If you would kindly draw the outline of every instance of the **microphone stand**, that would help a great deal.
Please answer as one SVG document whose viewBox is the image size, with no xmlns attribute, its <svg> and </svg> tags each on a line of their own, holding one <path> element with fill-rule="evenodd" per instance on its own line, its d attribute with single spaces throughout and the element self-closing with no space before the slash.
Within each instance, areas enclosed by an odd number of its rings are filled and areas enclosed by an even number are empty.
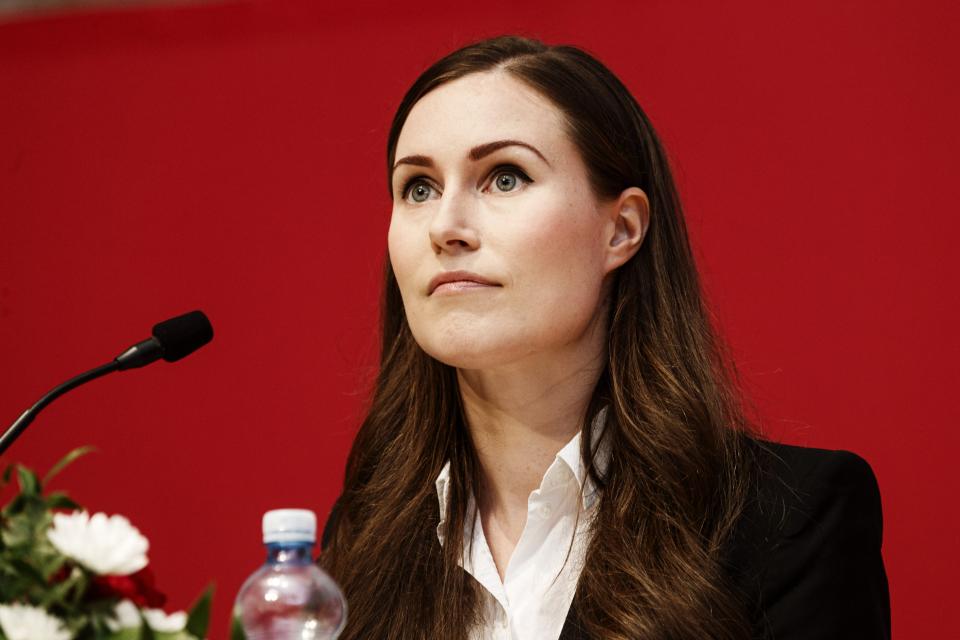
<svg viewBox="0 0 960 640">
<path fill-rule="evenodd" d="M 35 404 L 25 411 L 0 438 L 0 456 L 16 440 L 29 425 L 40 411 L 61 395 L 85 383 L 120 369 L 121 363 L 116 360 L 81 374 L 55 387 L 38 400 Z"/>
<path fill-rule="evenodd" d="M 202 311 L 196 310 L 154 325 L 152 337 L 133 345 L 110 362 L 79 375 L 52 389 L 20 416 L 0 438 L 0 456 L 18 438 L 41 410 L 61 395 L 87 382 L 113 372 L 142 367 L 161 358 L 169 362 L 179 360 L 210 341 L 214 335 L 209 321 Z"/>
</svg>

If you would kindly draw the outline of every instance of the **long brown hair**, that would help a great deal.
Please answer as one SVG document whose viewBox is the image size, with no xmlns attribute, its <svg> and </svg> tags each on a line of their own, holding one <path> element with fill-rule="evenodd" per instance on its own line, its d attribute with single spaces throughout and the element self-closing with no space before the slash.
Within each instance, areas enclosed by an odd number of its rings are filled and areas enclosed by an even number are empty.
<svg viewBox="0 0 960 640">
<path fill-rule="evenodd" d="M 666 155 L 648 119 L 624 85 L 601 63 L 577 47 L 547 45 L 531 39 L 506 36 L 474 43 L 448 55 L 427 69 L 408 90 L 395 115 L 387 144 L 388 186 L 400 132 L 413 105 L 435 87 L 469 74 L 500 68 L 550 99 L 564 116 L 568 134 L 585 160 L 596 197 L 613 198 L 632 185 L 642 188 L 650 200 L 650 226 L 638 254 L 616 271 L 609 301 L 607 361 L 583 419 L 582 455 L 592 462 L 590 427 L 602 407 L 609 406 L 605 433 L 613 454 L 602 478 L 591 465 L 590 474 L 601 489 L 591 540 L 573 606 L 582 627 L 594 638 L 633 640 L 637 638 L 742 638 L 750 634 L 745 608 L 728 586 L 720 552 L 744 506 L 752 473 L 746 435 L 750 432 L 733 364 L 709 317 Z M 381 363 L 371 405 L 350 451 L 336 525 L 321 561 L 343 587 L 351 610 L 344 638 L 395 638 L 466 639 L 470 626 L 481 620 L 479 587 L 460 565 L 466 504 L 476 485 L 477 462 L 464 419 L 455 370 L 424 353 L 411 334 L 394 274 L 387 259 L 383 294 Z M 452 463 L 445 545 L 439 545 L 436 529 L 440 517 L 434 481 L 447 460 Z"/>
</svg>

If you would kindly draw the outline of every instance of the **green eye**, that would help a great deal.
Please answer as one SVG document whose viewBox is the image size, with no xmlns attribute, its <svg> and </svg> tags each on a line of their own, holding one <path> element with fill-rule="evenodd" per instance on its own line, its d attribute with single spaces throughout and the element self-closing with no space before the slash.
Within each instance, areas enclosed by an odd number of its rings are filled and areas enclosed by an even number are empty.
<svg viewBox="0 0 960 640">
<path fill-rule="evenodd" d="M 504 165 L 495 169 L 493 176 L 493 186 L 499 193 L 507 193 L 520 190 L 527 184 L 533 182 L 523 171 L 514 166 L 508 165 Z"/>
<path fill-rule="evenodd" d="M 499 190 L 504 191 L 511 191 L 517 186 L 517 176 L 513 174 L 504 172 L 497 176 L 496 183 Z"/>
<path fill-rule="evenodd" d="M 430 187 L 421 181 L 413 185 L 409 192 L 411 198 L 414 202 L 421 203 L 427 201 L 430 195 Z"/>
</svg>

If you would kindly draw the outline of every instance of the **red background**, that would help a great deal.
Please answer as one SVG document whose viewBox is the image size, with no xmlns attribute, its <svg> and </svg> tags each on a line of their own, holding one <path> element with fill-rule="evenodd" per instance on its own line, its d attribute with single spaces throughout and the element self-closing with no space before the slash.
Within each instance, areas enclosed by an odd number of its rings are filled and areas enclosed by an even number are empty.
<svg viewBox="0 0 960 640">
<path fill-rule="evenodd" d="M 126 514 L 151 540 L 150 562 L 173 607 L 186 607 L 210 580 L 217 581 L 212 638 L 224 637 L 230 604 L 242 580 L 261 560 L 258 520 L 265 509 L 281 506 L 313 507 L 323 520 L 340 487 L 344 461 L 376 364 L 376 309 L 390 203 L 386 190 L 384 148 L 391 113 L 416 75 L 441 54 L 477 38 L 511 31 L 585 47 L 619 74 L 649 114 L 671 153 L 709 296 L 771 435 L 791 443 L 855 450 L 871 462 L 881 485 L 895 637 L 928 638 L 955 626 L 958 525 L 953 469 L 957 452 L 957 213 L 958 11 L 954 2 L 820 1 L 799 3 L 569 3 L 424 3 L 387 9 L 367 2 L 333 9 L 311 2 L 247 2 L 8 19 L 0 28 L 0 422 L 7 424 L 51 386 L 113 357 L 164 318 L 201 307 L 215 325 L 215 341 L 189 359 L 99 380 L 53 404 L 4 458 L 44 470 L 75 445 L 95 444 L 100 451 L 76 463 L 54 483 L 91 509 Z"/>
</svg>

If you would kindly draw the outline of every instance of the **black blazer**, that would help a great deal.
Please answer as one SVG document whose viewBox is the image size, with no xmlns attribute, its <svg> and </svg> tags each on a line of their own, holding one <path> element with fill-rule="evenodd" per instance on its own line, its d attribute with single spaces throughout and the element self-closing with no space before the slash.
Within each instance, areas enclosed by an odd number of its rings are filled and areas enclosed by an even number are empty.
<svg viewBox="0 0 960 640">
<path fill-rule="evenodd" d="M 792 446 L 758 440 L 753 444 L 762 473 L 759 483 L 724 554 L 724 563 L 734 584 L 748 604 L 756 640 L 877 640 L 890 638 L 890 611 L 887 579 L 881 554 L 882 524 L 880 493 L 874 474 L 866 461 L 853 453 Z M 559 640 L 593 640 L 582 629 L 571 607 Z M 325 527 L 322 546 L 325 546 L 336 520 L 336 507 Z"/>
</svg>

